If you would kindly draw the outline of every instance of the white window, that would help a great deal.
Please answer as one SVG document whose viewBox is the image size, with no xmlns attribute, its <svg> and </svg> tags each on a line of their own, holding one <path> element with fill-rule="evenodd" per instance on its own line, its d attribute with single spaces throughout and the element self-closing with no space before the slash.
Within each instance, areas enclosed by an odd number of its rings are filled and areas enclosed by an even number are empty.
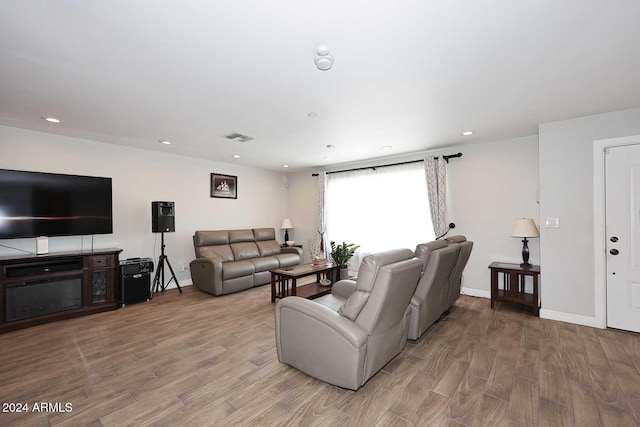
<svg viewBox="0 0 640 427">
<path fill-rule="evenodd" d="M 350 270 L 357 271 L 360 259 L 366 254 L 399 248 L 407 248 L 414 250 L 417 244 L 435 240 L 429 206 L 424 167 L 422 162 L 401 165 L 381 167 L 356 171 L 327 174 L 327 195 L 326 204 L 327 226 L 327 248 L 331 239 L 338 244 L 344 242 L 357 244 L 361 246 L 351 263 Z"/>
</svg>

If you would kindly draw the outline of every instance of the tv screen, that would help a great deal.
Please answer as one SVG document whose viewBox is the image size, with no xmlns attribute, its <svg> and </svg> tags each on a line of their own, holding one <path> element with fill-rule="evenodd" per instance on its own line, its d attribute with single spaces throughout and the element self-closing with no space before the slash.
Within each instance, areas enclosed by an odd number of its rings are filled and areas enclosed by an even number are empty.
<svg viewBox="0 0 640 427">
<path fill-rule="evenodd" d="M 111 178 L 94 177 L 22 171 L 0 169 L 0 239 L 46 236 L 58 236 L 100 234 L 112 234 L 112 183 Z"/>
</svg>

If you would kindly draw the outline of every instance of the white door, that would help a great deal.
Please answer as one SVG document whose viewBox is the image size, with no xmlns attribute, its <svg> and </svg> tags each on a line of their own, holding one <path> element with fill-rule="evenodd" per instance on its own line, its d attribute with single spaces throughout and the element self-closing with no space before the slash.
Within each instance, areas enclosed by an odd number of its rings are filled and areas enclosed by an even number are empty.
<svg viewBox="0 0 640 427">
<path fill-rule="evenodd" d="M 611 147 L 605 156 L 606 198 L 606 240 L 607 262 L 607 326 L 630 331 L 640 332 L 640 145 L 628 145 L 630 146 Z"/>
</svg>

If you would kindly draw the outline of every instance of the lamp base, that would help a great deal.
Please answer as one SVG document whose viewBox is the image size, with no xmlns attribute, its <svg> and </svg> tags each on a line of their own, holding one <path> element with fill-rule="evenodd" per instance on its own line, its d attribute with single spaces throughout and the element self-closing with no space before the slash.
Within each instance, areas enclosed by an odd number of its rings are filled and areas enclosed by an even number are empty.
<svg viewBox="0 0 640 427">
<path fill-rule="evenodd" d="M 522 240 L 523 245 L 522 252 L 523 261 L 524 262 L 519 265 L 523 268 L 530 268 L 531 264 L 527 261 L 529 261 L 529 254 L 528 241 L 526 237 Z"/>
</svg>

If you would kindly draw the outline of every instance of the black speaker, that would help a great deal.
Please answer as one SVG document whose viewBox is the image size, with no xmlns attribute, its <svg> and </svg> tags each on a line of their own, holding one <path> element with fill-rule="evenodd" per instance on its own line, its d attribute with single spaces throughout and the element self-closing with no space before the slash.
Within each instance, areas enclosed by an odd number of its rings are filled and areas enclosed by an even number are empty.
<svg viewBox="0 0 640 427">
<path fill-rule="evenodd" d="M 175 211 L 174 202 L 164 201 L 154 201 L 152 204 L 152 232 L 175 232 Z"/>
</svg>

